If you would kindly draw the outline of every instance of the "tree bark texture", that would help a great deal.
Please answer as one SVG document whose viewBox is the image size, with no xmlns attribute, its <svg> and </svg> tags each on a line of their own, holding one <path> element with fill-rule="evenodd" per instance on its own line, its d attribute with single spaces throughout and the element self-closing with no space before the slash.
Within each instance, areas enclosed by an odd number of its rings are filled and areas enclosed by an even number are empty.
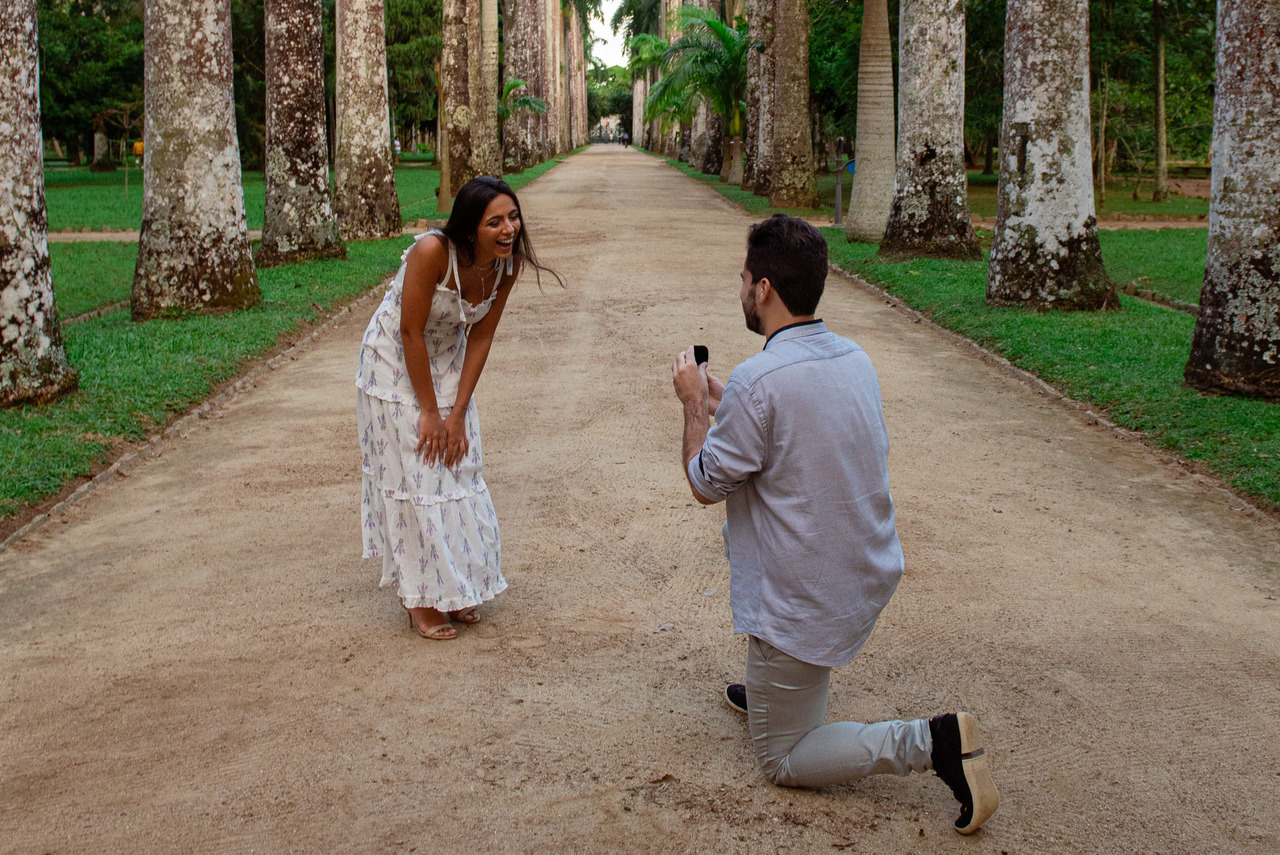
<svg viewBox="0 0 1280 855">
<path fill-rule="evenodd" d="M 256 259 L 259 267 L 291 263 L 310 258 L 346 258 L 346 249 L 339 235 L 330 189 L 324 96 L 322 13 L 320 0 L 267 0 L 265 7 L 266 33 L 266 119 L 267 153 L 265 175 L 265 204 L 263 236 Z"/>
<path fill-rule="evenodd" d="M 662 0 L 663 5 L 662 26 L 662 38 L 669 44 L 673 43 L 681 36 L 680 16 L 679 11 L 682 5 L 682 0 Z M 677 122 L 663 129 L 661 141 L 660 153 L 667 157 L 678 159 L 681 145 L 679 138 L 681 128 Z"/>
<path fill-rule="evenodd" d="M 744 141 L 743 149 L 742 188 L 766 197 L 770 191 L 772 172 L 772 151 L 775 126 L 774 103 L 775 85 L 775 72 L 776 0 L 747 0 L 748 37 L 754 45 L 748 52 L 747 109 L 745 119 L 746 128 L 739 129 Z M 726 128 L 726 135 L 733 132 Z"/>
<path fill-rule="evenodd" d="M 860 49 L 855 136 L 855 170 L 852 182 L 845 232 L 847 241 L 877 243 L 883 238 L 892 201 L 895 169 L 894 84 L 887 6 L 886 0 L 867 0 L 864 4 Z"/>
<path fill-rule="evenodd" d="M 771 207 L 811 208 L 817 206 L 817 199 L 810 116 L 808 39 L 810 22 L 808 0 L 777 0 L 775 23 L 774 53 L 775 73 L 771 180 L 768 196 Z"/>
<path fill-rule="evenodd" d="M 701 168 L 705 158 L 707 143 L 707 124 L 708 110 L 706 102 L 700 100 L 693 116 L 690 129 L 690 165 Z"/>
<path fill-rule="evenodd" d="M 111 153 L 108 139 L 104 130 L 95 129 L 93 136 L 93 159 L 90 166 L 90 172 L 114 172 L 117 168 L 117 164 Z"/>
<path fill-rule="evenodd" d="M 68 362 L 62 340 L 60 319 L 56 308 L 48 248 L 39 96 L 37 0 L 10 0 L 0 11 L 0 143 L 5 153 L 0 159 L 0 406 L 47 402 L 77 387 L 77 373 Z"/>
<path fill-rule="evenodd" d="M 477 175 L 473 163 L 471 130 L 473 125 L 472 106 L 470 100 L 470 81 L 469 64 L 472 60 L 469 50 L 469 35 L 467 17 L 467 0 L 443 0 L 442 51 L 440 76 L 442 95 L 440 113 L 443 129 L 441 146 L 448 145 L 449 167 L 449 195 L 454 197 L 462 186 Z"/>
<path fill-rule="evenodd" d="M 633 81 L 632 110 L 632 126 L 630 130 L 630 145 L 644 145 L 645 124 L 643 118 L 644 104 L 648 93 L 647 77 L 638 75 Z"/>
<path fill-rule="evenodd" d="M 964 0 L 903 0 L 900 15 L 899 125 L 898 156 L 894 193 L 885 235 L 880 248 L 881 254 L 944 258 L 981 259 L 982 255 L 972 224 L 967 199 L 967 178 L 964 159 L 965 19 Z"/>
<path fill-rule="evenodd" d="M 469 66 L 470 88 L 470 101 L 473 106 L 472 147 L 473 166 L 477 175 L 502 176 L 502 168 L 497 119 L 498 83 L 498 21 L 497 0 L 473 0 L 469 3 L 468 32 L 475 34 L 475 40 L 469 43 L 481 45 L 478 61 L 472 61 Z"/>
<path fill-rule="evenodd" d="M 504 53 L 504 73 L 507 80 L 526 80 L 526 87 L 521 93 L 546 99 L 545 64 L 542 59 L 545 42 L 546 3 L 541 0 L 505 0 L 503 23 Z M 519 112 L 509 117 L 503 130 L 503 142 L 506 167 L 509 171 L 520 171 L 538 163 L 546 116 L 529 112 Z"/>
<path fill-rule="evenodd" d="M 1154 107 L 1155 163 L 1152 202 L 1164 202 L 1169 200 L 1167 154 L 1166 70 L 1165 57 L 1165 25 L 1163 0 L 1153 0 L 1153 24 L 1155 40 L 1154 63 L 1155 68 Z"/>
<path fill-rule="evenodd" d="M 557 16 L 561 36 L 557 45 L 559 78 L 559 110 L 557 116 L 559 123 L 556 145 L 556 154 L 563 154 L 571 148 L 572 125 L 570 118 L 572 111 L 568 89 L 568 80 L 570 73 L 570 21 L 572 14 L 572 7 L 567 10 L 562 7 Z"/>
<path fill-rule="evenodd" d="M 561 72 L 560 51 L 563 45 L 562 16 L 559 0 L 544 0 L 545 28 L 545 47 L 543 53 L 544 72 L 547 108 L 540 147 L 538 161 L 544 161 L 560 153 L 559 134 L 561 103 Z"/>
<path fill-rule="evenodd" d="M 723 160 L 722 142 L 724 138 L 724 118 L 717 113 L 709 112 L 707 118 L 707 142 L 700 165 L 701 174 L 718 175 L 721 171 Z"/>
<path fill-rule="evenodd" d="M 994 305 L 1015 305 L 1038 309 L 1093 310 L 1120 306 L 1104 269 L 1097 234 L 1090 161 L 1089 49 L 1087 0 L 1010 0 L 1007 15 L 1005 52 L 1004 107 L 999 154 L 998 212 L 987 280 L 987 302 Z"/>
<path fill-rule="evenodd" d="M 570 8 L 570 21 L 568 79 L 570 108 L 570 149 L 574 149 L 588 142 L 588 122 L 587 79 L 583 21 L 577 10 Z"/>
<path fill-rule="evenodd" d="M 145 152 L 143 213 L 137 262 L 132 289 L 132 317 L 142 321 L 173 311 L 197 311 L 247 307 L 259 303 L 260 292 L 247 234 L 233 99 L 230 0 L 150 0 L 144 7 Z"/>
<path fill-rule="evenodd" d="M 1218 10 L 1216 78 L 1208 255 L 1198 317 L 1185 376 L 1189 384 L 1206 391 L 1241 394 L 1280 402 L 1280 0 L 1219 0 Z"/>
<path fill-rule="evenodd" d="M 384 0 L 341 0 L 336 6 L 337 60 L 337 143 L 334 167 L 335 207 L 342 236 L 347 240 L 379 238 L 399 234 L 401 222 L 394 175 L 387 87 Z"/>
</svg>

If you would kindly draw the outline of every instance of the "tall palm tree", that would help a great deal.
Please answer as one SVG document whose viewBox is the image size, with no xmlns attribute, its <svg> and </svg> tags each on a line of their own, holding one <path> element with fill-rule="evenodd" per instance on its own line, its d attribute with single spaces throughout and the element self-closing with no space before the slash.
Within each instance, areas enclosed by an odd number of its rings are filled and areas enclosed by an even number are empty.
<svg viewBox="0 0 1280 855">
<path fill-rule="evenodd" d="M 1185 376 L 1190 384 L 1203 390 L 1247 395 L 1280 402 L 1280 182 L 1280 118 L 1274 108 L 1280 101 L 1280 80 L 1274 73 L 1275 58 L 1280 55 L 1280 1 L 1219 0 L 1217 14 L 1217 52 L 1214 108 L 1213 155 L 1208 254 L 1198 317 Z"/>
<path fill-rule="evenodd" d="M 642 70 L 637 70 L 636 58 L 630 47 L 634 38 L 642 35 L 658 37 L 662 27 L 662 0 L 622 0 L 610 21 L 611 30 L 616 36 L 621 28 L 627 50 L 633 80 L 632 126 L 629 131 L 632 144 L 642 145 L 645 139 L 644 118 L 644 104 L 647 99 L 652 69 L 646 64 Z"/>
<path fill-rule="evenodd" d="M 892 199 L 895 169 L 894 126 L 894 88 L 887 5 L 887 0 L 865 0 L 860 44 L 855 135 L 855 171 L 852 183 L 845 233 L 850 242 L 879 242 L 886 228 Z"/>
<path fill-rule="evenodd" d="M 47 402 L 76 387 L 78 375 L 68 362 L 62 342 L 60 321 L 56 306 L 48 252 L 39 95 L 37 0 L 12 0 L 0 9 L 0 108 L 0 143 L 6 153 L 0 160 L 0 233 L 6 236 L 0 248 L 0 408 L 30 402 Z"/>
<path fill-rule="evenodd" d="M 335 207 L 342 235 L 349 240 L 385 237 L 399 233 L 401 224 L 394 174 L 388 102 L 384 0 L 341 0 L 336 6 L 336 152 L 334 165 Z"/>
<path fill-rule="evenodd" d="M 810 25 L 808 0 L 777 0 L 774 42 L 775 67 L 773 124 L 774 129 L 769 200 L 772 207 L 810 208 L 817 204 L 810 115 L 809 68 L 808 40 Z"/>
<path fill-rule="evenodd" d="M 256 260 L 259 267 L 296 262 L 305 258 L 345 258 L 346 249 L 339 235 L 330 186 L 324 98 L 323 42 L 321 0 L 267 0 L 265 7 L 266 31 L 266 123 L 267 153 L 265 173 L 266 192 L 263 235 Z"/>
<path fill-rule="evenodd" d="M 1098 240 L 1091 173 L 1089 75 L 1088 0 L 1009 0 L 1006 30 L 1004 108 L 999 153 L 1000 162 L 996 224 L 987 276 L 987 302 L 994 305 L 1016 305 L 1039 309 L 1090 310 L 1119 307 L 1118 300 L 1104 269 Z"/>
<path fill-rule="evenodd" d="M 982 254 L 970 218 L 964 157 L 965 0 L 903 0 L 900 15 L 900 49 L 898 158 L 894 194 L 886 233 L 880 247 L 881 254 L 980 259 Z"/>
<path fill-rule="evenodd" d="M 678 115 L 691 115 L 699 101 L 705 100 L 710 109 L 722 117 L 726 129 L 724 147 L 729 148 L 730 138 L 741 135 L 743 122 L 741 105 L 746 93 L 746 61 L 750 44 L 746 33 L 723 22 L 714 13 L 695 6 L 687 5 L 682 8 L 682 35 L 666 49 L 662 58 L 665 74 L 653 86 L 646 104 L 646 114 L 657 114 L 665 111 Z M 728 161 L 730 152 L 726 150 L 722 156 Z M 736 178 L 741 180 L 740 167 Z"/>
<path fill-rule="evenodd" d="M 144 5 L 145 150 L 143 214 L 132 293 L 132 316 L 139 321 L 177 310 L 198 312 L 255 305 L 261 298 L 247 233 L 233 98 L 230 0 L 151 0 Z"/>
</svg>

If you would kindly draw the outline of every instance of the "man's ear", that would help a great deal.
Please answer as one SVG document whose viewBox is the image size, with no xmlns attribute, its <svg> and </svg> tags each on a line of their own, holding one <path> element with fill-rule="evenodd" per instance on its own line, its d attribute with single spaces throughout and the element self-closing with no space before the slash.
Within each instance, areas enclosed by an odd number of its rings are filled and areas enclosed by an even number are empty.
<svg viewBox="0 0 1280 855">
<path fill-rule="evenodd" d="M 753 288 L 759 288 L 756 304 L 761 304 L 768 300 L 771 295 L 776 294 L 770 281 L 767 277 L 762 277 L 753 284 Z"/>
</svg>

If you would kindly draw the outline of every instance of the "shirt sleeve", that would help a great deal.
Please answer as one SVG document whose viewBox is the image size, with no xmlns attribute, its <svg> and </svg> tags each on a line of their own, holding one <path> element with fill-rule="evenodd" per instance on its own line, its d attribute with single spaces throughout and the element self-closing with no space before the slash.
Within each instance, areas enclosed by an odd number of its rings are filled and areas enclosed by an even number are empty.
<svg viewBox="0 0 1280 855">
<path fill-rule="evenodd" d="M 717 423 L 711 428 L 700 452 L 689 461 L 688 472 L 690 481 L 699 494 L 706 498 L 721 501 L 744 484 L 749 477 L 764 468 L 766 448 L 765 426 L 761 409 L 754 400 L 749 390 L 731 378 L 716 412 Z"/>
</svg>

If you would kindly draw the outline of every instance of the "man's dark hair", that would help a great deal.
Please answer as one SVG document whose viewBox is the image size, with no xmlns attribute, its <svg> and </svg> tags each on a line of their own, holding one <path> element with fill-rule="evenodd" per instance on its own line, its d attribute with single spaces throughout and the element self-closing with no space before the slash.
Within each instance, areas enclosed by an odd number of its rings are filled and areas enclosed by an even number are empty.
<svg viewBox="0 0 1280 855">
<path fill-rule="evenodd" d="M 767 220 L 752 226 L 748 233 L 746 267 L 754 282 L 767 277 L 789 312 L 797 316 L 814 314 L 823 293 L 828 267 L 828 249 L 825 240 L 815 228 L 803 220 L 782 214 L 775 214 Z"/>
</svg>

